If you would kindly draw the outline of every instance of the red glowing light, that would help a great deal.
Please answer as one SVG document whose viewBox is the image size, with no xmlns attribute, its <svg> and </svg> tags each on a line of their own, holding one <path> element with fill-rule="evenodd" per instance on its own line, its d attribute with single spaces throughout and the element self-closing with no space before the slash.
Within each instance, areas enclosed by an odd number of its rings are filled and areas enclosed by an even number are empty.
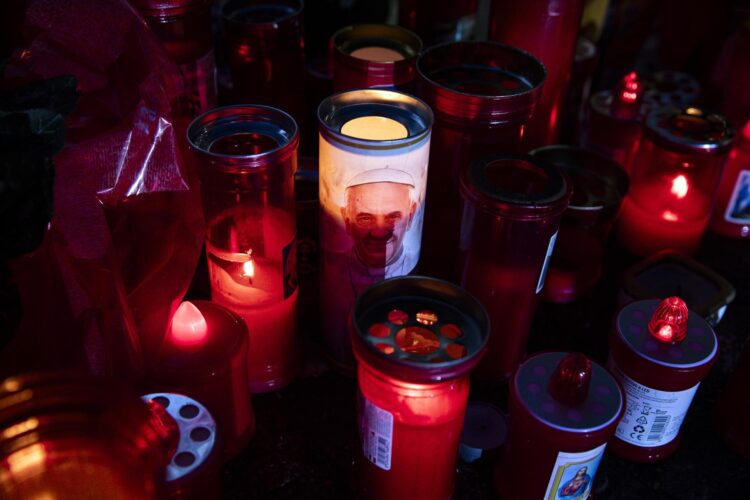
<svg viewBox="0 0 750 500">
<path fill-rule="evenodd" d="M 550 380 L 548 389 L 550 394 L 557 400 L 565 404 L 572 405 L 578 405 L 587 399 L 592 373 L 591 361 L 584 355 L 580 353 L 571 353 L 564 357 L 560 362 Z"/>
<path fill-rule="evenodd" d="M 672 182 L 671 191 L 672 194 L 679 199 L 683 199 L 688 194 L 689 186 L 687 178 L 681 174 L 675 177 Z"/>
<path fill-rule="evenodd" d="M 673 297 L 665 298 L 658 306 L 648 324 L 648 328 L 651 335 L 658 340 L 665 343 L 677 343 L 683 341 L 687 333 L 687 328 L 689 311 L 684 301 L 678 297 Z"/>
<path fill-rule="evenodd" d="M 203 343 L 207 335 L 207 324 L 205 318 L 197 307 L 189 301 L 185 301 L 179 306 L 172 319 L 171 330 L 171 337 L 174 342 L 186 346 L 195 346 Z"/>
<path fill-rule="evenodd" d="M 255 269 L 253 260 L 251 259 L 243 263 L 242 269 L 242 273 L 244 277 L 253 278 L 255 273 Z"/>
<path fill-rule="evenodd" d="M 619 84 L 618 89 L 619 101 L 625 104 L 633 104 L 638 103 L 642 100 L 643 94 L 643 84 L 638 80 L 638 76 L 636 72 L 632 72 L 624 76 Z"/>
</svg>

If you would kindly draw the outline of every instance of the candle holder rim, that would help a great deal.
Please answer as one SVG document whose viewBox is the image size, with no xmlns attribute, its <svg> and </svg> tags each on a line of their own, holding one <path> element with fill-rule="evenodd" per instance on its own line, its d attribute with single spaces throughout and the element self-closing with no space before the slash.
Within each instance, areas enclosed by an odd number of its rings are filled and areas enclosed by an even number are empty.
<svg viewBox="0 0 750 500">
<path fill-rule="evenodd" d="M 132 0 L 132 4 L 139 12 L 142 16 L 149 17 L 169 17 L 178 15 L 204 7 L 210 7 L 212 0 Z"/>
<path fill-rule="evenodd" d="M 230 18 L 226 12 L 231 4 L 236 3 L 242 3 L 248 0 L 228 0 L 221 5 L 220 12 L 221 17 L 224 22 L 237 26 L 250 26 L 276 29 L 277 25 L 293 20 L 301 16 L 304 10 L 304 0 L 285 0 L 269 3 L 262 0 L 254 1 L 253 4 L 266 5 L 285 5 L 293 7 L 293 11 L 288 13 L 280 18 L 272 21 L 264 21 L 252 22 L 240 21 Z"/>
<path fill-rule="evenodd" d="M 673 151 L 714 155 L 720 155 L 726 153 L 732 147 L 735 137 L 735 130 L 723 115 L 711 112 L 701 107 L 690 105 L 680 107 L 658 108 L 651 110 L 645 118 L 643 124 L 643 134 L 653 142 L 665 148 Z M 723 127 L 721 137 L 714 140 L 687 139 L 674 135 L 668 127 L 662 126 L 663 120 L 669 120 L 682 115 L 688 115 L 699 116 L 707 120 L 714 119 Z M 687 111 L 692 109 L 697 111 L 700 116 Z"/>
<path fill-rule="evenodd" d="M 401 26 L 382 23 L 356 23 L 338 29 L 331 37 L 334 47 L 338 53 L 356 59 L 360 59 L 350 55 L 352 53 L 343 50 L 342 43 L 359 39 L 359 33 L 353 33 L 357 30 L 365 30 L 378 28 L 390 32 L 385 34 L 395 34 L 404 35 L 404 39 L 395 39 L 411 50 L 411 54 L 403 54 L 405 61 L 418 57 L 423 48 L 423 43 L 421 39 L 417 34 L 410 30 Z M 402 63 L 402 61 L 365 61 L 365 62 L 378 64 L 391 65 Z M 350 40 L 336 40 L 345 35 L 350 35 L 354 38 Z M 363 38 L 368 38 L 370 34 L 362 37 Z M 406 40 L 406 38 L 411 38 L 411 40 Z"/>
</svg>

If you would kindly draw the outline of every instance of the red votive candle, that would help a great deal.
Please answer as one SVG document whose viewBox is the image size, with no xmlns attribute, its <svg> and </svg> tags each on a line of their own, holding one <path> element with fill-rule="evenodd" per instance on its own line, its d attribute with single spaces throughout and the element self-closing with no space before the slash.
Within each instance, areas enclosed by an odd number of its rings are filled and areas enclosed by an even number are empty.
<svg viewBox="0 0 750 500">
<path fill-rule="evenodd" d="M 456 463 L 469 389 L 469 373 L 484 353 L 488 332 L 488 318 L 481 304 L 467 292 L 449 283 L 426 277 L 402 277 L 387 280 L 369 288 L 357 299 L 352 312 L 351 335 L 354 351 L 358 361 L 358 414 L 361 450 L 358 457 L 359 490 L 363 498 L 434 499 L 449 499 L 453 495 Z"/>
<path fill-rule="evenodd" d="M 718 341 L 713 329 L 700 315 L 689 312 L 683 301 L 676 296 L 661 300 L 646 300 L 634 302 L 624 307 L 617 315 L 614 331 L 610 338 L 610 354 L 607 365 L 622 385 L 627 401 L 625 414 L 618 425 L 615 438 L 609 445 L 614 453 L 629 460 L 647 462 L 663 460 L 675 452 L 680 441 L 680 429 L 699 384 L 708 374 L 718 355 Z"/>
<path fill-rule="evenodd" d="M 618 383 L 606 369 L 579 353 L 547 352 L 533 356 L 520 365 L 513 378 L 510 388 L 510 430 L 508 440 L 495 469 L 495 488 L 501 498 L 510 500 L 539 498 L 550 499 L 586 499 L 590 497 L 594 478 L 607 443 L 612 437 L 625 406 L 622 392 Z"/>
<path fill-rule="evenodd" d="M 304 92 L 301 87 L 305 78 L 303 28 L 303 4 L 301 0 L 227 0 L 221 7 L 228 64 L 232 82 L 232 89 L 229 93 L 229 103 L 254 103 L 274 106 L 288 111 L 299 124 L 304 116 Z"/>
<path fill-rule="evenodd" d="M 541 62 L 528 53 L 506 45 L 488 42 L 463 42 L 438 45 L 424 52 L 417 61 L 418 81 L 418 92 L 435 112 L 424 226 L 424 241 L 431 243 L 425 246 L 420 263 L 421 273 L 457 281 L 458 244 L 462 201 L 458 189 L 461 172 L 473 161 L 496 152 L 520 153 L 524 126 L 534 110 L 545 78 L 545 70 Z"/>
<path fill-rule="evenodd" d="M 182 89 L 176 111 L 179 115 L 191 118 L 215 106 L 217 94 L 217 76 L 211 29 L 211 0 L 133 0 L 133 4 L 139 11 L 162 44 L 170 58 L 177 64 L 182 78 Z"/>
<path fill-rule="evenodd" d="M 643 103 L 645 88 L 644 82 L 636 72 L 631 72 L 623 77 L 613 91 L 600 91 L 591 96 L 588 108 L 584 116 L 584 122 L 581 135 L 581 145 L 593 150 L 618 163 L 630 174 L 633 170 L 633 162 L 640 143 L 642 132 L 642 122 L 645 115 L 646 108 Z"/>
<path fill-rule="evenodd" d="M 728 153 L 734 138 L 733 130 L 722 117 L 693 107 L 681 109 L 657 110 L 650 114 L 644 124 L 643 138 L 634 162 L 635 167 L 631 179 L 631 188 L 624 202 L 617 227 L 618 238 L 627 250 L 636 255 L 645 256 L 663 249 L 672 249 L 689 255 L 695 251 L 708 224 L 714 195 Z"/>
<path fill-rule="evenodd" d="M 569 184 L 559 169 L 536 157 L 526 156 L 494 156 L 473 163 L 461 179 L 461 193 L 465 200 L 461 233 L 462 263 L 459 268 L 461 273 L 461 284 L 478 298 L 488 310 L 491 322 L 491 332 L 487 354 L 477 369 L 479 375 L 494 380 L 507 380 L 523 356 L 539 293 L 543 288 L 548 263 L 554 247 L 562 214 L 567 207 L 570 194 Z"/>
<path fill-rule="evenodd" d="M 173 316 L 158 359 L 150 374 L 150 386 L 155 390 L 170 390 L 192 397 L 205 405 L 216 418 L 225 437 L 223 454 L 225 459 L 231 458 L 246 446 L 253 434 L 255 422 L 252 408 L 247 373 L 248 334 L 244 321 L 237 315 L 217 304 L 205 301 L 182 302 Z"/>
<path fill-rule="evenodd" d="M 717 198 L 710 225 L 711 230 L 721 235 L 737 238 L 745 238 L 750 237 L 750 119 L 745 125 L 739 137 L 735 146 L 731 151 L 721 179 L 717 194 Z"/>
<path fill-rule="evenodd" d="M 561 303 L 573 301 L 590 291 L 601 276 L 603 252 L 611 229 L 629 185 L 627 174 L 619 165 L 596 153 L 585 149 L 567 146 L 554 145 L 536 149 L 531 154 L 555 165 L 566 174 L 572 185 L 572 195 L 568 206 L 563 215 L 542 294 L 544 300 Z"/>
<path fill-rule="evenodd" d="M 166 468 L 165 483 L 161 498 L 184 499 L 206 500 L 219 498 L 220 484 L 220 450 L 216 423 L 210 412 L 199 402 L 184 395 L 172 393 L 153 393 L 142 396 L 142 400 L 148 404 L 151 411 L 154 428 L 162 433 L 163 437 L 170 445 L 169 463 Z"/>
<path fill-rule="evenodd" d="M 335 92 L 359 88 L 384 88 L 411 91 L 416 74 L 415 67 L 417 56 L 422 48 L 422 43 L 417 35 L 401 27 L 383 24 L 364 24 L 342 28 L 332 36 L 333 52 L 333 88 Z"/>
<path fill-rule="evenodd" d="M 292 117 L 278 109 L 262 106 L 231 106 L 213 110 L 196 118 L 188 129 L 188 139 L 195 158 L 200 179 L 204 213 L 207 225 L 206 250 L 213 300 L 240 315 L 247 324 L 250 338 L 249 363 L 249 378 L 251 392 L 264 392 L 278 389 L 292 381 L 298 369 L 299 355 L 296 339 L 298 290 L 296 272 L 294 174 L 297 167 L 297 149 L 299 138 L 296 125 Z"/>
<path fill-rule="evenodd" d="M 583 0 L 528 0 L 511 2 L 500 0 L 492 0 L 490 10 L 490 22 L 489 39 L 511 45 L 527 51 L 541 60 L 548 72 L 537 110 L 528 123 L 524 139 L 527 150 L 533 148 L 558 142 L 559 125 L 563 117 L 563 109 L 579 31 L 583 4 Z"/>
</svg>

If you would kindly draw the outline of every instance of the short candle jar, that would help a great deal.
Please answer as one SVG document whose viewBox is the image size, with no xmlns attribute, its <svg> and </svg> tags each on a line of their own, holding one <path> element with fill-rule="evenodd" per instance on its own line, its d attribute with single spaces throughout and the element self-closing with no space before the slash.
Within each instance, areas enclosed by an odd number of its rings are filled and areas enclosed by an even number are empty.
<svg viewBox="0 0 750 500">
<path fill-rule="evenodd" d="M 631 179 L 631 188 L 624 202 L 617 226 L 617 236 L 628 251 L 639 256 L 647 256 L 660 250 L 671 249 L 687 254 L 694 253 L 709 222 L 714 195 L 728 153 L 734 138 L 734 132 L 723 117 L 693 107 L 654 111 L 646 119 L 643 138 L 634 162 L 634 169 Z"/>
<path fill-rule="evenodd" d="M 422 48 L 422 43 L 417 35 L 401 27 L 383 24 L 363 24 L 343 28 L 335 33 L 332 38 L 333 52 L 333 91 L 340 91 L 358 88 L 386 88 L 410 91 L 416 74 L 415 66 L 417 56 Z"/>
<path fill-rule="evenodd" d="M 278 389 L 290 383 L 298 369 L 299 356 L 296 338 L 298 290 L 296 272 L 294 175 L 297 165 L 298 132 L 293 118 L 279 109 L 262 106 L 230 106 L 210 111 L 196 118 L 188 129 L 188 139 L 196 160 L 207 227 L 206 248 L 213 300 L 241 316 L 247 324 L 249 332 L 249 378 L 251 392 L 264 392 Z"/>
<path fill-rule="evenodd" d="M 358 406 L 361 452 L 358 457 L 359 490 L 364 498 L 401 498 L 430 500 L 451 498 L 454 488 L 456 462 L 469 390 L 469 373 L 484 353 L 488 335 L 488 318 L 481 304 L 467 292 L 447 282 L 425 277 L 401 277 L 382 282 L 367 289 L 355 302 L 350 323 L 352 343 L 359 364 L 358 373 L 359 391 Z"/>
</svg>

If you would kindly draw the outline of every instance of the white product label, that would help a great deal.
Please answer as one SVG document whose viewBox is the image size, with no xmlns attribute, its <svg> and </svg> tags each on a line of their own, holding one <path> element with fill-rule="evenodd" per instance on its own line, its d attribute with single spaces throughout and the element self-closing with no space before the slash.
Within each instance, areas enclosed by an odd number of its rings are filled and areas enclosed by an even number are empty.
<svg viewBox="0 0 750 500">
<path fill-rule="evenodd" d="M 614 375 L 620 382 L 626 395 L 626 411 L 616 430 L 616 437 L 628 443 L 642 447 L 654 447 L 666 444 L 676 438 L 699 384 L 683 391 L 676 392 L 655 390 L 640 384 L 623 374 L 610 359 L 609 365 Z"/>
<path fill-rule="evenodd" d="M 547 250 L 544 262 L 539 278 L 536 290 L 537 295 L 541 291 L 544 285 L 545 280 L 551 256 L 553 252 L 558 232 L 556 231 L 552 236 L 549 241 Z"/>
<path fill-rule="evenodd" d="M 738 174 L 730 201 L 729 202 L 725 214 L 725 218 L 728 222 L 740 224 L 746 224 L 750 222 L 750 170 L 741 170 Z"/>
<path fill-rule="evenodd" d="M 593 480 L 607 444 L 603 444 L 592 450 L 574 453 L 566 452 L 559 452 L 555 463 L 552 472 L 544 498 L 546 500 L 584 500 L 589 497 L 592 487 Z"/>
<path fill-rule="evenodd" d="M 360 435 L 364 455 L 375 465 L 384 470 L 390 470 L 391 466 L 392 443 L 393 427 L 393 415 L 389 412 L 380 408 L 365 398 L 363 397 L 360 419 Z"/>
</svg>

